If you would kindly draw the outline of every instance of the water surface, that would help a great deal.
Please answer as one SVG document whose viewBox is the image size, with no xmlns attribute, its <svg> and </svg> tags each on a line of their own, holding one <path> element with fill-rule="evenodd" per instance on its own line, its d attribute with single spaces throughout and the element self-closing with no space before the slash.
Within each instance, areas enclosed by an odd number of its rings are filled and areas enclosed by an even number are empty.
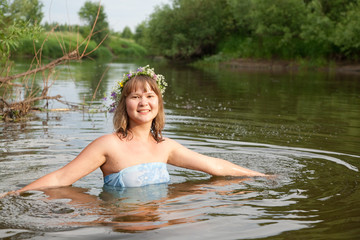
<svg viewBox="0 0 360 240">
<path fill-rule="evenodd" d="M 169 84 L 165 96 L 166 126 L 164 134 L 200 153 L 222 158 L 251 169 L 279 176 L 274 179 L 255 178 L 213 177 L 200 172 L 168 166 L 171 177 L 171 184 L 113 191 L 103 188 L 101 171 L 97 170 L 77 182 L 73 186 L 42 191 L 31 191 L 18 196 L 11 196 L 0 200 L 0 237 L 12 239 L 70 239 L 188 239 L 356 239 L 360 234 L 359 174 L 360 156 L 360 76 L 355 74 L 299 73 L 240 71 L 217 69 L 200 70 L 182 66 L 174 66 L 156 62 L 151 65 L 166 77 Z M 0 193 L 20 188 L 41 176 L 62 166 L 73 159 L 84 147 L 97 137 L 112 132 L 112 115 L 95 112 L 70 111 L 66 112 L 37 112 L 27 121 L 12 123 L 0 123 Z M 66 101 L 79 103 L 91 101 L 99 80 L 104 75 L 93 104 L 94 108 L 99 105 L 104 94 L 110 91 L 114 82 L 126 71 L 148 63 L 143 62 L 115 63 L 83 62 L 59 67 L 57 79 L 51 89 L 51 95 L 61 94 Z M 57 102 L 49 102 L 49 108 L 61 108 L 68 107 Z M 26 65 L 19 63 L 16 70 L 26 69 Z"/>
</svg>

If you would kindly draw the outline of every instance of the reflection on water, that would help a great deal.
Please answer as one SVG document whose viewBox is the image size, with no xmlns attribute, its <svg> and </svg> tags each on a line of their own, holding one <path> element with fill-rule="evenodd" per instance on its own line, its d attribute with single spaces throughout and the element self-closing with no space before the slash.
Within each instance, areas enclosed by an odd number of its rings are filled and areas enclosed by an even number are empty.
<svg viewBox="0 0 360 240">
<path fill-rule="evenodd" d="M 360 77 L 328 75 L 321 73 L 285 74 L 275 73 L 237 72 L 221 70 L 201 71 L 183 67 L 173 67 L 155 63 L 154 67 L 168 78 L 169 86 L 165 95 L 166 121 L 165 135 L 174 139 L 194 150 L 209 155 L 222 158 L 252 169 L 276 175 L 276 178 L 215 178 L 200 172 L 168 166 L 171 177 L 171 183 L 131 189 L 107 189 L 103 187 L 102 173 L 97 170 L 69 187 L 50 189 L 25 193 L 20 196 L 11 196 L 0 199 L 0 238 L 66 239 L 70 238 L 99 239 L 125 238 L 130 239 L 207 239 L 247 239 L 252 238 L 287 239 L 353 239 L 360 234 L 359 178 L 360 144 Z M 51 171 L 55 170 L 70 161 L 90 142 L 97 137 L 112 131 L 111 116 L 101 113 L 63 112 L 37 113 L 28 122 L 0 123 L 0 192 L 16 189 Z M 104 93 L 110 91 L 112 84 L 125 71 L 144 63 L 110 63 L 84 62 L 65 67 L 51 90 L 55 94 L 62 94 L 66 100 L 77 102 L 91 99 L 99 77 L 106 71 L 94 104 L 98 104 Z M 64 107 L 56 103 L 51 103 L 51 107 Z"/>
</svg>

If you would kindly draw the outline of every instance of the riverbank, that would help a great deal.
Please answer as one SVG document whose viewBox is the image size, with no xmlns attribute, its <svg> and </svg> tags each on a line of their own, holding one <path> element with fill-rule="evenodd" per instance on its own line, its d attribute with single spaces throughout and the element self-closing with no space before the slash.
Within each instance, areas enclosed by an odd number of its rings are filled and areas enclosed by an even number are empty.
<svg viewBox="0 0 360 240">
<path fill-rule="evenodd" d="M 234 59 L 230 60 L 220 63 L 220 67 L 230 68 L 236 70 L 263 71 L 291 71 L 308 70 L 331 71 L 356 74 L 360 74 L 360 63 L 340 62 L 332 62 L 325 66 L 320 66 L 313 65 L 309 63 L 303 62 L 305 63 L 300 63 L 296 61 L 276 60 L 252 59 L 248 59 L 240 58 L 238 59 Z"/>
</svg>

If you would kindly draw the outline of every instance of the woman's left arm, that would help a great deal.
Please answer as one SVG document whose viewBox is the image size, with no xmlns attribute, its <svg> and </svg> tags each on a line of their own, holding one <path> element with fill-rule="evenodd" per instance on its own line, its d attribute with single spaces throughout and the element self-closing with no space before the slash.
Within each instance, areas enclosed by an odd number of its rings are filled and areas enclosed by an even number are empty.
<svg viewBox="0 0 360 240">
<path fill-rule="evenodd" d="M 169 139 L 170 149 L 168 163 L 176 166 L 195 170 L 202 171 L 215 176 L 268 176 L 259 172 L 248 169 L 232 163 L 226 160 L 218 158 L 210 157 L 193 151 L 172 140 Z"/>
</svg>

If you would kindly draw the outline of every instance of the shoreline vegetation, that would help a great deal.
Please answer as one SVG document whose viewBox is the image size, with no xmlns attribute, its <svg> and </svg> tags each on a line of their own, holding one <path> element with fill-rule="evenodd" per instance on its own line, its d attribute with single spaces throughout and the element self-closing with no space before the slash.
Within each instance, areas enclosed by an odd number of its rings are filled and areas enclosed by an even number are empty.
<svg viewBox="0 0 360 240">
<path fill-rule="evenodd" d="M 211 56 L 198 59 L 193 59 L 183 60 L 186 63 L 197 66 L 216 65 L 227 68 L 237 69 L 281 71 L 289 71 L 312 70 L 327 71 L 360 73 L 360 63 L 356 61 L 345 60 L 341 61 L 334 61 L 331 59 L 322 59 L 318 60 L 302 58 L 296 60 L 253 58 L 252 57 L 246 58 L 228 56 L 223 54 L 215 54 Z M 34 55 L 34 49 L 42 49 L 42 54 L 43 58 L 50 59 L 59 58 L 63 56 L 66 51 L 70 50 L 85 40 L 80 34 L 71 32 L 57 32 L 51 33 L 47 32 L 41 35 L 37 41 L 30 39 L 22 39 L 19 47 L 10 59 L 15 61 L 20 58 L 32 59 Z M 88 57 L 91 59 L 96 59 L 115 60 L 121 58 L 147 58 L 178 62 L 182 60 L 172 59 L 165 56 L 156 56 L 149 54 L 145 48 L 131 39 L 122 38 L 118 36 L 109 36 L 108 46 L 98 46 L 94 41 L 90 40 L 87 47 L 89 51 L 93 51 Z M 84 45 L 80 45 L 79 50 L 84 50 Z"/>
<path fill-rule="evenodd" d="M 32 109 L 47 109 L 34 107 L 45 100 L 52 99 L 60 100 L 60 95 L 52 97 L 47 95 L 48 90 L 56 79 L 55 67 L 66 62 L 88 59 L 129 59 L 138 58 L 161 59 L 171 62 L 179 62 L 201 68 L 214 67 L 236 70 L 265 71 L 326 71 L 359 74 L 360 70 L 360 13 L 360 0 L 336 0 L 332 1 L 322 0 L 245 0 L 241 1 L 225 0 L 173 0 L 169 3 L 156 7 L 148 19 L 137 26 L 134 34 L 127 26 L 121 33 L 110 30 L 104 8 L 99 2 L 87 1 L 77 14 L 88 24 L 82 26 L 51 23 L 39 24 L 43 17 L 41 0 L 32 0 L 30 5 L 21 4 L 23 0 L 6 0 L 2 2 L 0 16 L 0 120 L 11 121 L 20 119 Z M 24 75 L 12 73 L 12 68 L 17 58 L 32 58 L 29 69 Z M 36 74 L 42 75 L 43 87 L 33 88 Z M 76 51 L 77 55 L 56 63 L 56 61 Z M 84 109 L 86 103 L 78 104 L 77 109 Z M 47 66 L 47 61 L 57 64 Z"/>
<path fill-rule="evenodd" d="M 292 60 L 277 60 L 255 59 L 246 59 L 239 58 L 235 59 L 229 60 L 219 63 L 220 67 L 229 68 L 235 70 L 244 70 L 267 71 L 322 71 L 326 71 L 340 73 L 345 73 L 360 74 L 360 64 L 353 62 L 330 62 L 324 65 L 324 64 L 318 66 L 311 63 L 311 60 L 301 60 L 301 62 Z"/>
<path fill-rule="evenodd" d="M 145 47 L 140 45 L 131 39 L 122 38 L 118 36 L 109 36 L 108 42 L 108 46 L 98 46 L 94 41 L 90 40 L 87 47 L 89 51 L 93 51 L 88 57 L 91 59 L 100 59 L 115 60 L 121 58 L 142 58 L 159 59 L 167 61 L 182 61 L 191 65 L 198 66 L 216 65 L 220 67 L 242 70 L 279 71 L 294 71 L 309 70 L 359 73 L 360 75 L 360 63 L 356 61 L 345 60 L 341 61 L 335 61 L 331 59 L 312 59 L 300 58 L 296 60 L 274 59 L 255 58 L 250 57 L 246 58 L 228 56 L 224 54 L 217 54 L 199 59 L 178 60 L 169 58 L 165 56 L 156 56 L 149 54 Z M 42 49 L 42 57 L 48 59 L 60 58 L 64 53 L 85 40 L 80 34 L 71 32 L 55 32 L 51 33 L 47 32 L 41 35 L 37 41 L 30 39 L 22 39 L 19 47 L 13 55 L 11 59 L 16 61 L 16 59 L 23 58 L 31 59 L 34 55 L 34 49 Z M 84 45 L 80 45 L 79 50 L 84 50 Z"/>
<path fill-rule="evenodd" d="M 87 45 L 81 44 L 88 39 L 81 36 L 83 35 L 76 32 L 64 31 L 66 32 L 47 32 L 41 33 L 36 40 L 29 38 L 21 39 L 19 42 L 19 47 L 12 54 L 11 60 L 24 57 L 31 59 L 34 55 L 34 49 L 41 49 L 42 58 L 51 59 L 62 57 L 66 53 L 78 47 L 79 51 L 83 51 L 86 46 L 91 55 L 86 56 L 91 59 L 115 59 L 120 56 L 125 57 L 144 57 L 147 53 L 146 49 L 138 44 L 133 40 L 111 35 L 106 37 L 107 44 L 105 46 L 90 39 Z M 96 51 L 93 49 L 97 48 Z"/>
</svg>

